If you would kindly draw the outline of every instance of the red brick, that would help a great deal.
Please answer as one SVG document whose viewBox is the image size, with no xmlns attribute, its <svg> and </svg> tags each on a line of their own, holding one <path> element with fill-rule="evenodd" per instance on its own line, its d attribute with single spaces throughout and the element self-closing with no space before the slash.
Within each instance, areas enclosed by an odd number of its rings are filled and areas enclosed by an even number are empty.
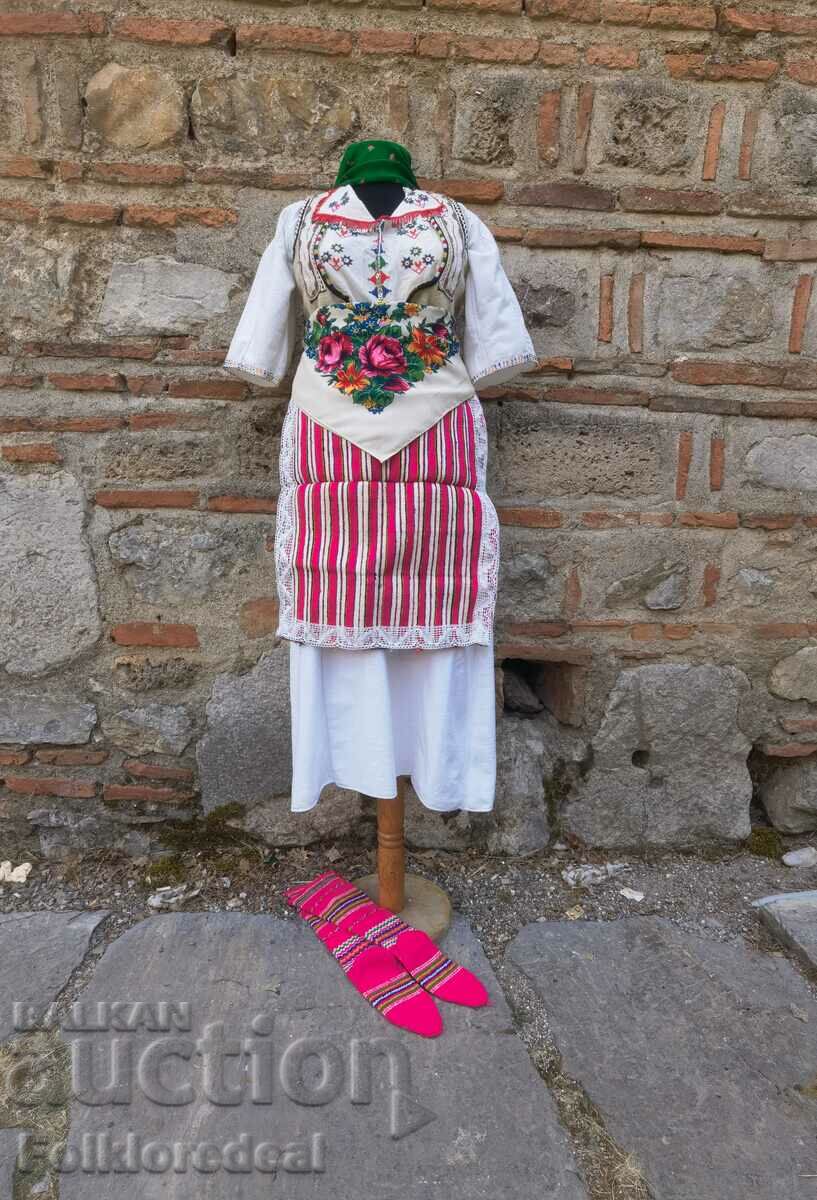
<svg viewBox="0 0 817 1200">
<path fill-rule="evenodd" d="M 804 261 L 817 260 L 817 239 L 801 238 L 797 239 L 767 239 L 765 244 L 764 259 L 771 261 Z"/>
<path fill-rule="evenodd" d="M 742 412 L 744 416 L 774 419 L 814 419 L 817 415 L 817 401 L 800 400 L 796 401 L 744 401 L 742 405 Z"/>
<path fill-rule="evenodd" d="M 678 441 L 675 492 L 676 499 L 683 499 L 686 494 L 689 472 L 693 449 L 693 435 L 691 431 L 683 431 L 679 434 Z"/>
<path fill-rule="evenodd" d="M 69 748 L 65 749 L 38 749 L 36 753 L 37 762 L 68 766 L 91 765 L 99 765 L 108 759 L 108 750 L 94 750 L 83 748 Z"/>
<path fill-rule="evenodd" d="M 590 248 L 609 246 L 616 249 L 636 249 L 640 243 L 640 231 L 627 229 L 609 230 L 593 229 L 576 226 L 553 226 L 541 228 L 529 228 L 524 233 L 523 241 L 525 245 L 537 247 Z"/>
<path fill-rule="evenodd" d="M 47 795 L 65 798 L 93 798 L 96 793 L 96 786 L 94 782 L 74 779 L 5 775 L 2 782 L 6 788 L 16 793 L 28 795 Z"/>
<path fill-rule="evenodd" d="M 417 177 L 421 187 L 434 191 L 444 190 L 447 195 L 467 203 L 493 203 L 502 199 L 506 188 L 501 180 L 463 180 L 451 178 L 444 181 L 432 179 L 425 177 Z"/>
<path fill-rule="evenodd" d="M 103 791 L 103 797 L 106 802 L 132 801 L 164 804 L 183 803 L 189 801 L 192 793 L 177 790 L 169 787 L 153 787 L 143 784 L 105 784 Z"/>
<path fill-rule="evenodd" d="M 779 65 L 776 61 L 765 59 L 748 59 L 738 63 L 714 62 L 703 54 L 677 54 L 665 53 L 665 61 L 670 75 L 674 78 L 694 78 L 712 81 L 767 81 L 777 73 Z"/>
<path fill-rule="evenodd" d="M 573 616 L 581 606 L 582 596 L 581 582 L 579 572 L 577 566 L 572 566 L 569 571 L 565 582 L 565 586 L 563 606 L 565 614 L 569 617 Z"/>
<path fill-rule="evenodd" d="M 124 375 L 127 391 L 133 396 L 162 395 L 165 391 L 167 384 L 163 376 L 159 375 Z"/>
<path fill-rule="evenodd" d="M 238 215 L 234 209 L 214 207 L 162 207 L 146 205 L 129 205 L 124 209 L 123 220 L 124 225 L 160 229 L 174 228 L 187 224 L 198 224 L 210 228 L 218 228 L 237 223 Z"/>
<path fill-rule="evenodd" d="M 506 626 L 507 632 L 515 636 L 519 636 L 555 638 L 563 636 L 570 632 L 571 626 L 569 622 L 555 621 L 529 621 L 525 622 L 513 622 Z"/>
<path fill-rule="evenodd" d="M 187 624 L 139 621 L 116 624 L 111 631 L 111 637 L 114 642 L 121 645 L 179 648 L 199 648 L 198 634 L 194 626 Z"/>
<path fill-rule="evenodd" d="M 571 622 L 571 627 L 573 631 L 619 632 L 622 630 L 629 630 L 630 623 L 627 619 L 617 618 L 607 618 L 605 619 L 576 619 Z"/>
<path fill-rule="evenodd" d="M 643 353 L 644 292 L 645 286 L 645 276 L 643 272 L 636 272 L 631 276 L 629 285 L 627 314 L 628 322 L 628 340 L 629 348 L 632 353 Z"/>
<path fill-rule="evenodd" d="M 733 362 L 710 362 L 691 360 L 680 360 L 672 363 L 670 368 L 672 377 L 675 381 L 701 386 L 733 385 L 760 386 L 782 386 L 785 368 L 760 364 Z"/>
<path fill-rule="evenodd" d="M 502 506 L 498 506 L 498 512 L 500 523 L 504 525 L 537 528 L 559 528 L 562 523 L 562 515 L 559 511 L 526 507 Z"/>
<path fill-rule="evenodd" d="M 237 31 L 237 44 L 239 51 L 252 48 L 269 51 L 306 51 L 328 55 L 339 56 L 351 53 L 356 40 L 353 32 L 327 28 L 277 24 L 239 24 Z"/>
<path fill-rule="evenodd" d="M 809 305 L 813 288 L 814 278 L 813 274 L 804 274 L 799 277 L 795 290 L 792 308 L 788 347 L 790 353 L 795 354 L 801 353 L 803 346 L 804 335 Z"/>
<path fill-rule="evenodd" d="M 614 312 L 614 292 L 615 276 L 611 274 L 605 274 L 600 277 L 598 327 L 597 336 L 599 341 L 608 343 L 612 341 Z"/>
<path fill-rule="evenodd" d="M 747 528 L 760 528 L 769 530 L 786 529 L 793 527 L 798 519 L 795 514 L 781 514 L 777 515 L 765 514 L 741 514 L 741 525 Z"/>
<path fill-rule="evenodd" d="M 39 432 L 57 432 L 96 433 L 124 427 L 126 423 L 124 417 L 94 417 L 74 418 L 56 417 L 20 417 L 0 418 L 0 433 Z"/>
<path fill-rule="evenodd" d="M 719 435 L 712 435 L 710 439 L 709 484 L 711 491 L 718 491 L 722 490 L 724 478 L 725 458 L 725 439 Z"/>
<path fill-rule="evenodd" d="M 514 186 L 512 199 L 518 204 L 600 211 L 611 211 L 615 204 L 615 196 L 612 190 L 568 181 L 541 184 L 525 184 Z"/>
<path fill-rule="evenodd" d="M 356 44 L 358 51 L 366 54 L 409 55 L 413 54 L 415 42 L 415 38 L 413 34 L 405 32 L 378 29 L 376 30 L 363 30 L 359 33 Z"/>
<path fill-rule="evenodd" d="M 88 357 L 97 358 L 102 357 L 148 359 L 154 358 L 159 348 L 159 342 L 134 342 L 123 340 L 110 342 L 90 341 L 31 341 L 23 343 L 22 350 L 26 355 L 52 357 Z"/>
<path fill-rule="evenodd" d="M 726 108 L 726 101 L 718 101 L 713 106 L 710 112 L 701 178 L 705 181 L 712 181 L 716 179 Z"/>
<path fill-rule="evenodd" d="M 703 592 L 704 606 L 709 607 L 713 606 L 717 603 L 718 595 L 718 587 L 721 577 L 721 570 L 718 564 L 708 563 L 704 565 L 702 590 Z"/>
<path fill-rule="evenodd" d="M 551 645 L 538 645 L 534 643 L 510 642 L 500 642 L 495 648 L 495 660 L 500 661 L 506 658 L 514 658 L 530 661 L 557 662 L 578 665 L 586 665 L 592 663 L 592 650 L 587 646 Z"/>
<path fill-rule="evenodd" d="M 589 47 L 586 52 L 585 58 L 588 65 L 614 69 L 633 69 L 639 66 L 639 54 L 637 49 L 629 49 L 620 45 L 611 45 L 597 44 Z"/>
<path fill-rule="evenodd" d="M 635 512 L 613 512 L 605 510 L 598 511 L 586 511 L 581 514 L 582 524 L 591 529 L 601 529 L 634 527 L 639 524 L 639 514 Z"/>
<path fill-rule="evenodd" d="M 717 15 L 714 7 L 706 6 L 690 6 L 662 5 L 650 6 L 648 24 L 653 27 L 666 28 L 697 29 L 711 30 L 716 28 L 717 21 Z"/>
<path fill-rule="evenodd" d="M 206 350 L 194 349 L 168 350 L 162 354 L 162 361 L 170 362 L 188 365 L 216 365 L 221 366 L 226 355 L 227 347 L 219 349 Z"/>
<path fill-rule="evenodd" d="M 52 386 L 61 390 L 102 392 L 107 391 L 122 391 L 124 387 L 124 378 L 118 374 L 80 374 L 50 373 L 46 377 Z"/>
<path fill-rule="evenodd" d="M 213 511 L 235 513 L 274 513 L 276 509 L 276 502 L 275 498 L 231 495 L 219 495 L 209 497 L 207 504 L 207 509 Z"/>
<path fill-rule="evenodd" d="M 39 385 L 42 381 L 42 377 L 35 375 L 9 374 L 0 375 L 0 388 L 30 388 Z"/>
<path fill-rule="evenodd" d="M 83 178 L 85 165 L 77 162 L 63 160 L 59 161 L 55 164 L 55 171 L 56 177 L 60 182 L 67 183 L 77 182 Z"/>
<path fill-rule="evenodd" d="M 545 398 L 550 401 L 561 403 L 625 406 L 636 405 L 647 406 L 649 398 L 644 394 L 633 391 L 621 391 L 605 390 L 579 386 L 569 387 L 552 386 L 547 388 Z"/>
<path fill-rule="evenodd" d="M 781 724 L 785 731 L 791 733 L 817 731 L 817 718 L 785 718 L 781 720 Z"/>
<path fill-rule="evenodd" d="M 571 66 L 578 63 L 579 57 L 578 49 L 574 46 L 566 43 L 541 42 L 537 58 L 537 62 L 542 65 L 552 67 Z"/>
<path fill-rule="evenodd" d="M 672 640 L 684 640 L 693 636 L 697 631 L 696 625 L 684 624 L 664 623 L 661 627 L 662 636 L 667 639 Z"/>
<path fill-rule="evenodd" d="M 89 203 L 54 203 L 49 206 L 47 214 L 50 219 L 76 224 L 97 225 L 114 224 L 117 220 L 121 211 L 117 206 L 103 204 Z"/>
<path fill-rule="evenodd" d="M 642 232 L 641 239 L 643 246 L 658 248 L 708 250 L 726 253 L 741 253 L 764 254 L 764 239 L 747 236 L 712 235 L 696 234 L 683 234 L 660 230 Z"/>
<path fill-rule="evenodd" d="M 817 752 L 817 743 L 806 743 L 795 742 L 783 744 L 764 743 L 763 751 L 768 757 L 787 758 L 796 758 L 809 756 Z"/>
<path fill-rule="evenodd" d="M 97 162 L 89 165 L 88 172 L 91 177 L 103 182 L 145 185 L 173 185 L 183 183 L 186 176 L 185 167 L 181 164 L 171 164 L 165 165 L 116 162 Z"/>
<path fill-rule="evenodd" d="M 19 766 L 24 765 L 31 760 L 31 753 L 28 751 L 12 751 L 0 750 L 0 767 Z"/>
<path fill-rule="evenodd" d="M 178 489 L 101 489 L 95 493 L 94 501 L 103 507 L 114 508 L 173 508 L 190 509 L 198 506 L 199 494 L 196 490 Z"/>
<path fill-rule="evenodd" d="M 217 20 L 169 20 L 151 16 L 146 18 L 133 17 L 120 19 L 114 22 L 111 28 L 111 36 L 115 38 L 186 47 L 215 46 L 229 49 L 232 42 L 233 30 L 229 25 Z"/>
<path fill-rule="evenodd" d="M 171 382 L 168 389 L 168 396 L 176 398 L 194 398 L 228 400 L 244 400 L 249 394 L 249 387 L 242 382 L 222 379 L 186 379 Z"/>
<path fill-rule="evenodd" d="M 622 208 L 629 211 L 648 212 L 667 212 L 687 214 L 715 214 L 721 211 L 723 202 L 721 194 L 714 191 L 689 191 L 685 190 L 630 186 L 622 188 L 619 193 L 619 202 Z"/>
<path fill-rule="evenodd" d="M 101 13 L 61 12 L 45 12 L 41 13 L 0 14 L 0 36 L 19 37 L 78 36 L 101 35 L 106 32 L 105 18 Z"/>
<path fill-rule="evenodd" d="M 798 639 L 813 636 L 815 629 L 814 624 L 792 622 L 788 623 L 783 622 L 759 624 L 750 628 L 754 636 L 765 640 L 788 639 L 793 638 Z"/>
<path fill-rule="evenodd" d="M 586 23 L 596 23 L 600 18 L 600 0 L 528 0 L 526 7 L 526 12 L 529 17 L 547 17 L 562 18 L 571 22 Z"/>
<path fill-rule="evenodd" d="M 48 179 L 49 175 L 48 164 L 30 157 L 19 156 L 19 157 L 6 158 L 0 159 L 0 176 L 10 178 Z"/>
<path fill-rule="evenodd" d="M 62 457 L 53 445 L 44 443 L 25 443 L 21 444 L 3 446 L 0 451 L 4 459 L 11 462 L 57 463 L 62 461 Z"/>
<path fill-rule="evenodd" d="M 172 428 L 184 430 L 205 430 L 213 423 L 206 413 L 196 412 L 165 412 L 153 410 L 149 412 L 132 413 L 129 418 L 129 426 L 135 431 L 143 431 L 149 429 Z"/>
<path fill-rule="evenodd" d="M 786 74 L 791 78 L 802 84 L 809 85 L 817 85 L 817 61 L 813 58 L 808 59 L 791 61 L 786 65 Z"/>
<path fill-rule="evenodd" d="M 39 221 L 40 210 L 26 201 L 14 199 L 1 199 L 0 204 L 0 220 L 19 221 L 32 223 Z"/>
<path fill-rule="evenodd" d="M 739 523 L 738 514 L 734 512 L 684 512 L 679 515 L 679 521 L 680 525 L 693 528 L 711 528 L 730 529 L 737 528 Z"/>
<path fill-rule="evenodd" d="M 627 0 L 602 0 L 601 13 L 602 20 L 607 24 L 617 24 L 643 26 L 648 24 L 651 6 L 647 4 L 632 3 Z"/>
<path fill-rule="evenodd" d="M 538 150 L 540 159 L 548 165 L 554 165 L 558 161 L 560 150 L 560 132 L 561 90 L 551 90 L 544 93 L 539 102 L 538 131 Z"/>
<path fill-rule="evenodd" d="M 592 120 L 595 90 L 592 84 L 582 83 L 579 88 L 576 109 L 573 160 L 573 171 L 578 174 L 584 172 L 586 165 L 587 147 Z"/>
<path fill-rule="evenodd" d="M 427 7 L 448 10 L 474 10 L 483 12 L 519 14 L 522 10 L 522 0 L 428 0 Z"/>
<path fill-rule="evenodd" d="M 468 61 L 501 62 L 520 64 L 528 64 L 534 60 L 539 50 L 539 39 L 529 38 L 475 37 L 457 37 L 452 40 L 452 54 L 455 59 Z"/>
<path fill-rule="evenodd" d="M 125 772 L 130 775 L 141 778 L 168 780 L 192 784 L 195 778 L 195 772 L 189 768 L 167 764 L 160 764 L 148 763 L 138 759 L 126 759 L 122 765 Z"/>
<path fill-rule="evenodd" d="M 642 641 L 661 639 L 662 635 L 662 631 L 659 623 L 642 623 L 632 624 L 630 635 L 633 640 Z"/>
<path fill-rule="evenodd" d="M 418 35 L 415 48 L 415 54 L 420 57 L 427 57 L 437 59 L 443 59 L 447 58 L 454 39 L 453 35 L 449 33 L 431 33 Z"/>
<path fill-rule="evenodd" d="M 278 622 L 278 601 L 271 597 L 262 597 L 246 601 L 242 606 L 240 612 L 240 625 L 243 631 L 251 638 L 259 638 L 275 633 Z"/>
</svg>

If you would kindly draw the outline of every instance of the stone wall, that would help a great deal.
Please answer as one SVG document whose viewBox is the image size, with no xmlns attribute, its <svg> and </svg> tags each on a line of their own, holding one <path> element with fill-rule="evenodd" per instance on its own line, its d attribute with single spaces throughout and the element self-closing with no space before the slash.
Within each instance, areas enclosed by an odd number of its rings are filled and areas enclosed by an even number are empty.
<svg viewBox="0 0 817 1200">
<path fill-rule="evenodd" d="M 656 4 L 612 0 L 398 0 L 389 3 L 182 3 L 132 14 L 124 3 L 31 7 L 15 0 L 0 18 L 0 278 L 0 813 L 9 839 L 36 836 L 48 855 L 113 844 L 138 854 L 158 848 L 168 825 L 232 823 L 278 845 L 371 829 L 371 812 L 357 797 L 333 792 L 308 819 L 288 814 L 287 646 L 276 644 L 272 553 L 279 433 L 288 388 L 271 395 L 228 377 L 219 365 L 280 206 L 330 183 L 345 143 L 360 136 L 390 136 L 410 146 L 421 183 L 459 197 L 492 225 L 542 359 L 539 372 L 483 396 L 491 433 L 490 488 L 502 515 L 504 562 L 498 627 L 499 779 L 496 814 L 480 821 L 411 810 L 414 844 L 530 853 L 558 830 L 598 846 L 675 845 L 747 836 L 753 786 L 781 828 L 817 824 L 817 613 L 817 299 L 812 300 L 817 229 L 817 19 L 806 4 Z"/>
</svg>

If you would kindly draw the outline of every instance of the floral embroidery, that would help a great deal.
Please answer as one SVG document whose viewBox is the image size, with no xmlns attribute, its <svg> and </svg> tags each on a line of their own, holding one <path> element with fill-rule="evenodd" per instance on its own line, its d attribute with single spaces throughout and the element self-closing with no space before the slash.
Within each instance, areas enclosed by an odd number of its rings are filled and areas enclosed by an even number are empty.
<svg viewBox="0 0 817 1200">
<path fill-rule="evenodd" d="M 306 355 L 314 360 L 317 371 L 330 378 L 334 386 L 373 413 L 380 413 L 392 403 L 397 394 L 406 392 L 430 372 L 435 372 L 460 351 L 460 344 L 454 333 L 452 316 L 434 308 L 423 318 L 423 310 L 430 307 L 407 302 L 394 305 L 361 301 L 353 304 L 326 305 L 316 310 L 312 318 L 305 321 L 304 344 Z"/>
<path fill-rule="evenodd" d="M 418 274 L 436 261 L 432 253 L 427 252 L 423 252 L 419 246 L 414 246 L 407 255 L 402 258 L 401 263 L 403 269 L 412 270 Z"/>
<path fill-rule="evenodd" d="M 344 251 L 343 243 L 335 242 L 327 249 L 323 250 L 320 254 L 320 261 L 337 271 L 343 266 L 351 266 L 353 261 L 352 257 Z"/>
</svg>

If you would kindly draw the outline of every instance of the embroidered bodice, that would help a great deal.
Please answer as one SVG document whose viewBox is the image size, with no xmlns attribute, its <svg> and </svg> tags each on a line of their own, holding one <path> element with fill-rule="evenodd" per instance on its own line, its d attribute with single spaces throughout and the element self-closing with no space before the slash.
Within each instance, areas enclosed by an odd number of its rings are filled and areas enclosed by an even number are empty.
<svg viewBox="0 0 817 1200">
<path fill-rule="evenodd" d="M 263 254 L 224 365 L 235 374 L 259 384 L 276 385 L 285 375 L 296 338 L 295 299 L 299 296 L 303 311 L 302 348 L 292 387 L 292 402 L 316 421 L 384 462 L 473 393 L 477 382 L 489 387 L 535 366 L 538 361 L 518 301 L 503 268 L 493 235 L 478 215 L 445 195 L 408 187 L 394 213 L 374 219 L 351 186 L 344 185 L 286 206 L 280 213 L 274 237 Z M 455 330 L 464 307 L 464 334 L 461 342 Z"/>
</svg>

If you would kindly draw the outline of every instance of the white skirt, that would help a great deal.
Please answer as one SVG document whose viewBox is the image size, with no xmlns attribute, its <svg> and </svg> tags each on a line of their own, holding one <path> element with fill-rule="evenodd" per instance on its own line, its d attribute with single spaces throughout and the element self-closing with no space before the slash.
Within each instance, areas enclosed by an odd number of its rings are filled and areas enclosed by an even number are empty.
<svg viewBox="0 0 817 1200">
<path fill-rule="evenodd" d="M 396 796 L 398 775 L 408 775 L 423 806 L 439 812 L 465 811 L 486 812 L 493 808 L 496 774 L 494 646 L 477 644 L 429 650 L 359 649 L 325 648 L 290 642 L 290 682 L 293 765 L 291 810 L 307 811 L 316 805 L 323 787 L 330 783 L 380 799 Z"/>
</svg>

